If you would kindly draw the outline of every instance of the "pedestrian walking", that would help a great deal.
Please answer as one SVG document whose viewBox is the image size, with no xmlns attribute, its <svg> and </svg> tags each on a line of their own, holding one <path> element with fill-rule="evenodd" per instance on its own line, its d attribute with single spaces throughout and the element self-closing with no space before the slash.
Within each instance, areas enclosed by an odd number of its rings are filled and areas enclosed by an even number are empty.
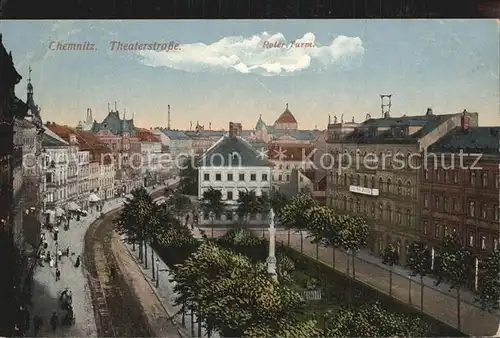
<svg viewBox="0 0 500 338">
<path fill-rule="evenodd" d="M 58 324 L 58 318 L 56 312 L 54 311 L 52 315 L 50 320 L 50 324 L 52 328 L 53 334 L 55 334 Z"/>
<path fill-rule="evenodd" d="M 37 314 L 38 315 L 35 315 L 33 319 L 34 331 L 34 335 L 35 337 L 38 336 L 39 332 L 43 322 L 42 318 Z"/>
<path fill-rule="evenodd" d="M 49 262 L 49 266 L 52 267 L 54 267 L 55 263 L 54 259 L 52 257 Z"/>
<path fill-rule="evenodd" d="M 59 281 L 60 280 L 60 276 L 61 274 L 59 269 L 57 267 L 56 269 L 56 281 Z"/>
<path fill-rule="evenodd" d="M 80 263 L 80 255 L 78 255 L 74 266 L 77 268 L 79 267 Z"/>
<path fill-rule="evenodd" d="M 66 256 L 69 257 L 70 252 L 70 248 L 68 247 L 67 246 L 66 252 Z"/>
<path fill-rule="evenodd" d="M 59 261 L 62 259 L 62 255 L 63 255 L 62 251 L 59 249 L 58 249 L 57 253 Z"/>
<path fill-rule="evenodd" d="M 54 241 L 57 241 L 58 239 L 58 232 L 54 232 L 53 239 L 54 237 Z"/>
<path fill-rule="evenodd" d="M 43 248 L 46 249 L 48 248 L 48 243 L 44 238 L 43 244 Z"/>
</svg>

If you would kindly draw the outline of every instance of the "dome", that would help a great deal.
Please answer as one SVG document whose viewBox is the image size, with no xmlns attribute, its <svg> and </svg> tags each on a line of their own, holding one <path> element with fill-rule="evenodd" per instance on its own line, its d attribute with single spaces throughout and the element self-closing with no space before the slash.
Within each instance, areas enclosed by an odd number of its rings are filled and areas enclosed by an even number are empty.
<svg viewBox="0 0 500 338">
<path fill-rule="evenodd" d="M 259 120 L 257 122 L 255 129 L 256 131 L 265 130 L 267 129 L 267 125 L 265 123 L 262 119 L 262 115 L 260 115 Z"/>
<path fill-rule="evenodd" d="M 276 121 L 275 124 L 278 123 L 297 123 L 297 121 L 293 115 L 288 108 L 288 104 L 287 103 L 285 111 L 282 113 Z"/>
</svg>

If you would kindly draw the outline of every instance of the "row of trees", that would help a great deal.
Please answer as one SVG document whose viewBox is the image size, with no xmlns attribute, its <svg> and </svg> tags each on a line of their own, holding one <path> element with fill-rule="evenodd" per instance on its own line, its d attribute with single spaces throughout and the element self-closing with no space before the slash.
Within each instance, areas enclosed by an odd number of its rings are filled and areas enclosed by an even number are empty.
<svg viewBox="0 0 500 338">
<path fill-rule="evenodd" d="M 312 242 L 335 249 L 340 248 L 344 249 L 348 255 L 355 256 L 358 251 L 366 246 L 370 230 L 368 223 L 362 217 L 347 215 L 336 215 L 333 210 L 323 206 L 318 206 L 309 194 L 301 194 L 295 196 L 282 208 L 277 210 L 282 224 L 289 229 L 307 231 Z M 423 309 L 423 303 L 424 277 L 432 273 L 437 277 L 436 285 L 445 282 L 456 291 L 457 305 L 457 319 L 459 331 L 461 326 L 460 317 L 460 292 L 467 284 L 471 271 L 474 267 L 474 260 L 471 253 L 465 248 L 457 234 L 446 236 L 439 251 L 440 268 L 435 271 L 431 271 L 432 265 L 431 253 L 427 246 L 420 242 L 413 242 L 408 246 L 405 265 L 411 272 L 413 276 L 419 276 L 421 284 L 421 309 Z M 499 310 L 500 288 L 500 252 L 496 249 L 481 263 L 479 296 L 477 300 L 485 310 Z M 390 285 L 392 282 L 392 267 L 400 262 L 399 254 L 393 245 L 389 244 L 384 250 L 382 254 L 383 263 L 390 267 Z M 353 258 L 352 263 L 352 276 L 355 277 L 355 267 Z M 392 291 L 392 284 L 388 289 Z"/>
</svg>

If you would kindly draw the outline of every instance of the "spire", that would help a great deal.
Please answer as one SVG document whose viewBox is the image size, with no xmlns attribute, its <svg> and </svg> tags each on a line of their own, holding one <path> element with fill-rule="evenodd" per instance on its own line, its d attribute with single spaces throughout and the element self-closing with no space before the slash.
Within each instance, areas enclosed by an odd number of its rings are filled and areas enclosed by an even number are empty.
<svg viewBox="0 0 500 338">
<path fill-rule="evenodd" d="M 329 114 L 328 117 L 328 125 L 332 124 L 331 123 L 331 114 Z"/>
<path fill-rule="evenodd" d="M 33 90 L 33 86 L 31 83 L 31 75 L 32 69 L 30 65 L 29 67 L 29 71 L 27 89 L 27 103 L 28 105 L 32 104 L 34 107 Z"/>
<path fill-rule="evenodd" d="M 288 103 L 286 103 L 286 110 L 288 110 Z"/>
<path fill-rule="evenodd" d="M 110 104 L 108 102 L 108 114 L 110 111 Z"/>
</svg>

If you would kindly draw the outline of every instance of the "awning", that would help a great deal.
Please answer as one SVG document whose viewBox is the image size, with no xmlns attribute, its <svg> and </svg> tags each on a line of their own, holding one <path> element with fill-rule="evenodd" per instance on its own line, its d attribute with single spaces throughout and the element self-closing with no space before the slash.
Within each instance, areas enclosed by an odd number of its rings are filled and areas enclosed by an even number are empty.
<svg viewBox="0 0 500 338">
<path fill-rule="evenodd" d="M 74 202 L 70 202 L 67 207 L 68 210 L 73 211 L 77 211 L 80 207 Z"/>
<path fill-rule="evenodd" d="M 64 211 L 62 208 L 58 207 L 57 206 L 55 212 L 56 216 L 63 216 L 65 212 Z"/>
<path fill-rule="evenodd" d="M 100 201 L 100 199 L 96 194 L 92 193 L 89 197 L 89 202 L 96 202 Z"/>
</svg>

